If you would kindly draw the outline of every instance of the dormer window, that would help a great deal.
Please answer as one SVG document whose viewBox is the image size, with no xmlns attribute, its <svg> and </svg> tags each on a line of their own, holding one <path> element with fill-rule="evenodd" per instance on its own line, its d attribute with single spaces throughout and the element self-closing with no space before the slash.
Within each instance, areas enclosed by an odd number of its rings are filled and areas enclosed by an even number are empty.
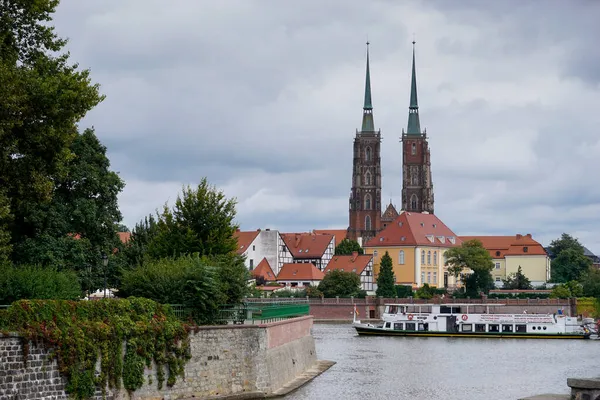
<svg viewBox="0 0 600 400">
<path fill-rule="evenodd" d="M 445 243 L 445 237 L 443 236 L 437 236 L 437 238 L 441 243 Z"/>
<path fill-rule="evenodd" d="M 449 238 L 448 236 L 448 241 L 453 244 L 455 244 L 455 238 L 454 236 L 450 236 Z"/>
<path fill-rule="evenodd" d="M 496 253 L 495 253 L 498 258 L 501 254 L 501 252 L 500 251 L 496 251 Z"/>
<path fill-rule="evenodd" d="M 422 221 L 420 224 L 421 227 L 424 227 L 424 223 Z"/>
<path fill-rule="evenodd" d="M 405 239 L 405 236 L 402 236 L 401 239 L 401 241 L 405 241 L 406 237 Z"/>
<path fill-rule="evenodd" d="M 384 237 L 380 237 L 379 241 L 382 242 L 384 241 Z"/>
<path fill-rule="evenodd" d="M 528 252 L 528 247 L 523 247 L 523 252 L 526 253 Z"/>
<path fill-rule="evenodd" d="M 402 221 L 401 223 L 400 221 L 398 224 L 399 227 L 402 227 L 403 225 Z"/>
<path fill-rule="evenodd" d="M 433 228 L 436 228 L 437 226 L 438 225 L 434 223 L 433 226 Z"/>
<path fill-rule="evenodd" d="M 426 237 L 429 241 L 433 243 L 435 239 L 434 235 L 426 235 Z"/>
</svg>

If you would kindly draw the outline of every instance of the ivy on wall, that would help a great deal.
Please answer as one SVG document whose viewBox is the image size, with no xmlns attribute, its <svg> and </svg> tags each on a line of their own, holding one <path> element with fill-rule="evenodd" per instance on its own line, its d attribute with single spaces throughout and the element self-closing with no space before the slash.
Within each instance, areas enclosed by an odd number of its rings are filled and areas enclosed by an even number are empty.
<svg viewBox="0 0 600 400">
<path fill-rule="evenodd" d="M 67 378 L 66 390 L 74 399 L 89 399 L 98 388 L 106 395 L 106 388 L 117 389 L 123 387 L 132 392 L 144 385 L 144 368 L 152 366 L 154 361 L 157 371 L 157 387 L 162 389 L 165 379 L 168 386 L 174 385 L 178 377 L 183 377 L 184 365 L 190 358 L 189 334 L 191 327 L 178 320 L 173 314 L 169 307 L 144 298 L 131 297 L 127 299 L 104 299 L 96 301 L 26 300 L 14 302 L 11 307 L 0 314 L 0 326 L 3 332 L 19 332 L 24 338 L 24 359 L 26 363 L 30 341 L 49 349 L 49 357 L 57 359 L 60 372 Z M 97 361 L 100 360 L 100 372 L 96 372 Z"/>
</svg>

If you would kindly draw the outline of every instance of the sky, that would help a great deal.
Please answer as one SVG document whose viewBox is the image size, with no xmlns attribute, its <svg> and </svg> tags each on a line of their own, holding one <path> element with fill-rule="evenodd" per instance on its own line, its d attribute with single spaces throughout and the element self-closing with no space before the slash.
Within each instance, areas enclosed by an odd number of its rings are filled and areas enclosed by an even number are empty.
<svg viewBox="0 0 600 400">
<path fill-rule="evenodd" d="M 271 228 L 288 232 L 347 227 L 354 136 L 361 123 L 364 89 L 366 40 L 370 45 L 371 78 L 375 125 L 382 133 L 382 202 L 400 207 L 402 162 L 400 137 L 408 118 L 412 39 L 416 39 L 416 59 L 421 128 L 426 128 L 430 144 L 436 215 L 458 235 L 486 234 L 499 235 L 530 234 L 544 245 L 567 231 L 596 253 L 600 253 L 600 180 L 597 173 L 600 157 L 600 47 L 595 43 L 600 35 L 600 2 L 588 0 L 475 1 L 309 0 L 298 2 L 260 0 L 106 0 L 100 1 L 62 0 L 54 19 L 58 35 L 67 38 L 72 60 L 89 70 L 107 98 L 81 121 L 80 128 L 93 127 L 108 151 L 112 169 L 118 172 L 127 185 L 118 199 L 124 222 L 129 227 L 167 202 L 172 205 L 183 185 L 197 185 L 204 176 L 230 198 L 237 198 L 237 221 L 243 230 Z"/>
</svg>

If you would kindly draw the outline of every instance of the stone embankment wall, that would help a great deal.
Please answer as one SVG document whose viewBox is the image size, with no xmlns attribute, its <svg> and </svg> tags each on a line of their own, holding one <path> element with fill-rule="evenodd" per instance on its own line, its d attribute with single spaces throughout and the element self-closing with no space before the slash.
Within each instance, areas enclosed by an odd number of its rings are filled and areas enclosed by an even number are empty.
<svg viewBox="0 0 600 400">
<path fill-rule="evenodd" d="M 388 298 L 367 297 L 366 299 L 338 298 L 309 299 L 310 313 L 316 320 L 330 320 L 349 321 L 353 320 L 354 305 L 358 312 L 357 318 L 362 320 L 369 319 L 380 319 L 385 304 L 394 303 L 411 303 L 415 305 L 415 312 L 419 305 L 450 303 L 471 304 L 475 306 L 483 303 L 505 305 L 501 307 L 489 307 L 490 313 L 526 313 L 556 313 L 561 309 L 565 315 L 576 315 L 577 304 L 575 299 L 458 299 L 438 298 L 434 299 Z M 469 307 L 469 312 L 484 312 L 485 306 Z M 255 299 L 250 301 L 261 301 L 261 299 Z M 423 307 L 423 311 L 428 310 Z"/>
<path fill-rule="evenodd" d="M 119 400 L 126 399 L 136 400 L 192 398 L 201 398 L 211 396 L 224 396 L 245 393 L 268 394 L 274 392 L 317 363 L 314 340 L 311 334 L 313 318 L 309 316 L 260 325 L 233 325 L 209 327 L 201 327 L 198 333 L 190 335 L 192 357 L 185 366 L 185 379 L 179 378 L 173 387 L 157 390 L 156 369 L 145 370 L 146 381 L 144 386 L 130 395 L 124 390 L 108 393 L 107 399 Z M 21 338 L 14 336 L 0 337 L 0 399 L 14 400 L 21 399 L 45 399 L 60 400 L 69 398 L 64 392 L 65 382 L 58 372 L 56 361 L 48 362 L 48 351 L 31 344 L 26 368 L 23 363 L 23 344 Z M 97 399 L 103 398 L 98 392 Z"/>
</svg>

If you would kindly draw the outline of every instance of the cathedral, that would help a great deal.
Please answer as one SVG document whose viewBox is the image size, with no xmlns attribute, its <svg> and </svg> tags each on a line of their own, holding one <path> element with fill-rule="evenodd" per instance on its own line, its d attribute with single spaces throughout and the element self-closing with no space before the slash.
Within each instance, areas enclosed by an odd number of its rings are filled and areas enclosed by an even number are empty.
<svg viewBox="0 0 600 400">
<path fill-rule="evenodd" d="M 382 214 L 381 189 L 381 131 L 375 129 L 370 80 L 369 52 L 367 43 L 365 92 L 361 130 L 356 132 L 354 141 L 352 183 L 349 203 L 349 225 L 347 237 L 364 243 L 392 222 L 399 214 L 391 201 Z M 402 210 L 409 212 L 426 212 L 434 214 L 434 198 L 431 174 L 430 153 L 427 139 L 426 130 L 421 130 L 418 108 L 414 40 L 413 42 L 411 88 L 407 129 L 402 131 L 400 141 L 402 145 Z"/>
</svg>

